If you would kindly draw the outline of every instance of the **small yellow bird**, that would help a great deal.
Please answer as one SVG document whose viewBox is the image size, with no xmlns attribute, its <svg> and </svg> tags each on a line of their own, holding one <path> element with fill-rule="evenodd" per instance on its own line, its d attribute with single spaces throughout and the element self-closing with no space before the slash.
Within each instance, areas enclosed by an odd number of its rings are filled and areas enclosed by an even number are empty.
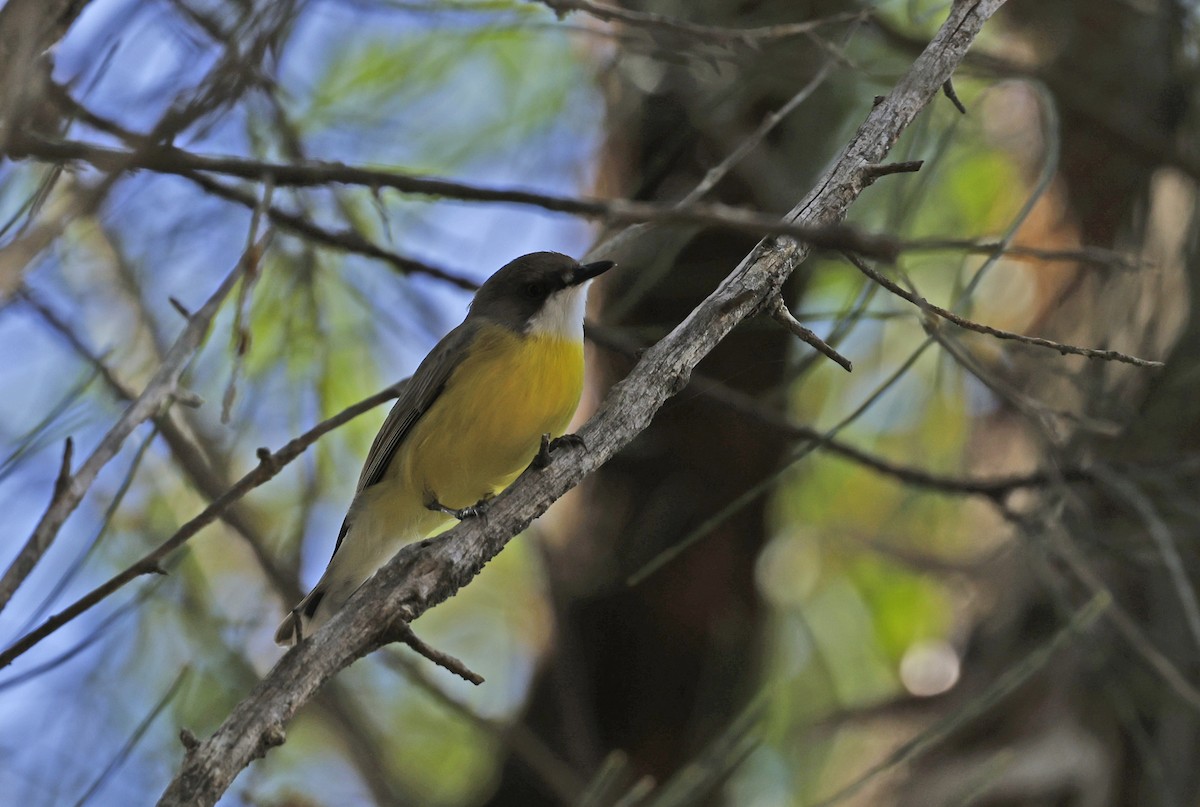
<svg viewBox="0 0 1200 807">
<path fill-rule="evenodd" d="M 615 265 L 608 260 L 583 265 L 558 252 L 537 252 L 517 258 L 492 275 L 477 291 L 466 319 L 437 344 L 406 383 L 369 452 L 327 569 L 315 587 L 283 620 L 274 638 L 279 645 L 295 644 L 324 624 L 376 570 L 386 563 L 401 546 L 440 531 L 454 520 L 477 514 L 484 502 L 509 485 L 539 454 L 543 435 L 561 438 L 575 413 L 583 388 L 583 317 L 589 282 Z"/>
</svg>

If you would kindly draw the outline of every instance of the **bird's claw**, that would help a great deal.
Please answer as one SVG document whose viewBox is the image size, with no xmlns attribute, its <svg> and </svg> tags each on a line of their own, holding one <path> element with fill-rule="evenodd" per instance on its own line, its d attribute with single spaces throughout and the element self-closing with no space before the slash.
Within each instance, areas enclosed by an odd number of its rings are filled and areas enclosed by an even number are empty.
<svg viewBox="0 0 1200 807">
<path fill-rule="evenodd" d="M 540 449 L 531 462 L 531 466 L 536 469 L 544 469 L 551 463 L 552 453 L 562 446 L 568 446 L 586 448 L 586 444 L 582 437 L 577 434 L 565 434 L 552 439 L 548 433 L 542 435 Z"/>
<path fill-rule="evenodd" d="M 448 507 L 442 504 L 434 497 L 430 497 L 425 506 L 429 510 L 446 514 L 458 520 L 481 517 L 485 514 L 490 503 L 490 497 L 484 498 L 472 505 L 458 509 Z"/>
</svg>

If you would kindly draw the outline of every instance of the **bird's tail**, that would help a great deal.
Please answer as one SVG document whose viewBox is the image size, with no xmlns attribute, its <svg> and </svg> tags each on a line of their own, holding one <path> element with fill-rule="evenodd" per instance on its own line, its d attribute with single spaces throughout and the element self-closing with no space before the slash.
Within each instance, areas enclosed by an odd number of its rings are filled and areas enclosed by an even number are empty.
<svg viewBox="0 0 1200 807">
<path fill-rule="evenodd" d="M 284 646 L 293 646 L 313 632 L 327 620 L 328 613 L 317 614 L 326 593 L 325 581 L 323 580 L 291 610 L 278 627 L 274 638 L 277 645 Z"/>
</svg>

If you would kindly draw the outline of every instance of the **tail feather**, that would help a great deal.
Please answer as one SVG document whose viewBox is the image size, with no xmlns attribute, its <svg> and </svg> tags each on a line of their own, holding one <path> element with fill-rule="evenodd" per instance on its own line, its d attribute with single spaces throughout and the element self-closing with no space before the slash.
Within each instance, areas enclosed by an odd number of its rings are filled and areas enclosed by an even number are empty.
<svg viewBox="0 0 1200 807">
<path fill-rule="evenodd" d="M 291 646 L 297 644 L 306 636 L 311 634 L 324 620 L 317 622 L 314 617 L 326 593 L 323 584 L 319 584 L 295 606 L 282 621 L 277 630 L 274 638 L 277 645 L 284 646 Z"/>
</svg>

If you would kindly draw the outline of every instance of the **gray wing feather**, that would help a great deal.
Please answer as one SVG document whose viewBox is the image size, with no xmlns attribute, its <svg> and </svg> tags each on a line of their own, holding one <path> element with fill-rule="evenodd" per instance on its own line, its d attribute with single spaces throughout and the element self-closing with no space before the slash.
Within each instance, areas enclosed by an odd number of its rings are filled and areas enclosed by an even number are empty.
<svg viewBox="0 0 1200 807">
<path fill-rule="evenodd" d="M 399 447 L 412 428 L 436 400 L 444 387 L 457 363 L 454 358 L 464 351 L 476 335 L 477 329 L 469 320 L 460 325 L 445 336 L 426 357 L 401 389 L 397 400 L 371 446 L 357 485 L 356 494 L 380 481 Z"/>
<path fill-rule="evenodd" d="M 398 449 L 409 432 L 440 395 L 457 363 L 453 357 L 462 353 L 475 337 L 477 330 L 474 322 L 467 320 L 445 336 L 429 353 L 411 377 L 402 383 L 398 398 L 370 448 L 356 488 L 356 496 L 365 489 L 381 481 Z M 349 530 L 350 518 L 349 513 L 343 523 L 333 550 L 335 556 Z"/>
</svg>

